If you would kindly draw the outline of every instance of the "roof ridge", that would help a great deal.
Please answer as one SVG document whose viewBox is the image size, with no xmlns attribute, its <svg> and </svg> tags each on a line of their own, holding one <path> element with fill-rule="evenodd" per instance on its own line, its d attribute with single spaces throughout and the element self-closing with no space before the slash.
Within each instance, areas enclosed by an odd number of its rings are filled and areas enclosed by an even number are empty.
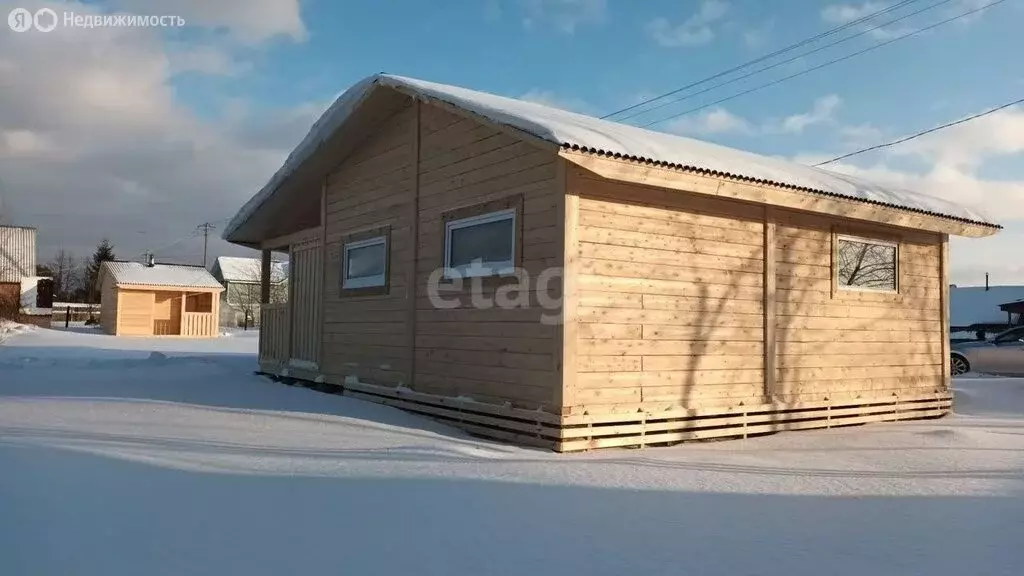
<svg viewBox="0 0 1024 576">
<path fill-rule="evenodd" d="M 251 244 L 255 238 L 243 238 L 242 227 L 301 165 L 322 148 L 321 144 L 331 137 L 378 86 L 392 89 L 417 99 L 446 105 L 487 122 L 559 146 L 590 153 L 730 177 L 815 194 L 839 198 L 937 217 L 994 230 L 1002 228 L 986 215 L 953 201 L 894 185 L 884 185 L 840 172 L 801 164 L 791 160 L 729 147 L 684 136 L 649 129 L 486 92 L 383 73 L 379 73 L 359 81 L 342 93 L 316 121 L 303 139 L 291 152 L 282 166 L 252 198 L 245 203 L 224 229 L 223 237 L 230 241 Z"/>
</svg>

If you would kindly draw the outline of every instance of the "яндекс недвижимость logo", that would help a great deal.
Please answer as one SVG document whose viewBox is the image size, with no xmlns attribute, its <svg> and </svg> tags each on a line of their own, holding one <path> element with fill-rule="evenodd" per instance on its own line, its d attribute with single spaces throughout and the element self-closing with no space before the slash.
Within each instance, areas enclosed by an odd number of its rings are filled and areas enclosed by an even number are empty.
<svg viewBox="0 0 1024 576">
<path fill-rule="evenodd" d="M 105 14 L 77 14 L 65 10 L 62 19 L 54 9 L 48 8 L 42 8 L 33 12 L 24 8 L 15 8 L 8 13 L 8 25 L 14 32 L 23 33 L 35 28 L 38 32 L 51 32 L 59 25 L 78 28 L 121 27 L 181 27 L 185 25 L 184 18 L 174 15 Z"/>
<path fill-rule="evenodd" d="M 34 27 L 37 31 L 46 32 L 52 31 L 58 25 L 58 15 L 53 9 L 47 8 L 42 8 L 33 13 L 24 8 L 15 8 L 8 14 L 8 23 L 10 28 L 16 32 L 25 32 Z"/>
</svg>

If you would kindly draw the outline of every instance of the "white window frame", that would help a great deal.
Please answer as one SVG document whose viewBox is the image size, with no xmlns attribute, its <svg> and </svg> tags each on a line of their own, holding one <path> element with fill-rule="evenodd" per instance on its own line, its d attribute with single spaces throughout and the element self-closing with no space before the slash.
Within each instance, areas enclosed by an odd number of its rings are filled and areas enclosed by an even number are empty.
<svg viewBox="0 0 1024 576">
<path fill-rule="evenodd" d="M 517 208 L 511 208 L 446 222 L 445 227 L 444 262 L 445 278 L 450 279 L 455 278 L 497 276 L 514 274 L 517 248 Z M 452 231 L 511 219 L 512 225 L 512 250 L 508 260 L 483 264 L 479 262 L 453 267 L 451 265 Z"/>
<path fill-rule="evenodd" d="M 900 289 L 900 246 L 898 242 L 849 235 L 835 234 L 836 242 L 836 255 L 837 259 L 834 272 L 836 285 L 840 291 L 865 292 L 889 294 L 898 294 Z M 856 243 L 873 245 L 886 246 L 894 248 L 894 267 L 895 269 L 894 288 L 879 288 L 867 286 L 851 286 L 842 284 L 840 277 L 840 272 L 838 258 L 839 250 L 840 252 L 839 242 L 843 240 Z"/>
<path fill-rule="evenodd" d="M 346 243 L 343 248 L 342 269 L 342 289 L 354 289 L 359 288 L 382 287 L 386 285 L 388 269 L 388 240 L 386 234 L 362 240 Z M 379 244 L 384 246 L 384 272 L 374 276 L 355 278 L 348 277 L 349 252 L 356 249 L 377 245 Z"/>
</svg>

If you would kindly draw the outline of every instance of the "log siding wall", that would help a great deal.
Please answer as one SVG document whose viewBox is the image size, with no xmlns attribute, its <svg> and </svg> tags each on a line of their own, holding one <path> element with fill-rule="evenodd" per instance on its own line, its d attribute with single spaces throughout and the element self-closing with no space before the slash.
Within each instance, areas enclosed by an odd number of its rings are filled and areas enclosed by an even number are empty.
<svg viewBox="0 0 1024 576">
<path fill-rule="evenodd" d="M 411 353 L 405 345 L 405 333 L 409 329 L 405 302 L 411 295 L 411 283 L 404 267 L 399 264 L 410 257 L 412 243 L 409 213 L 405 207 L 412 201 L 415 164 L 413 141 L 416 125 L 415 109 L 411 104 L 384 121 L 371 136 L 327 176 L 324 188 L 325 259 L 323 269 L 323 338 L 321 358 L 322 373 L 340 378 L 352 377 L 388 385 L 408 385 Z M 342 245 L 346 237 L 362 231 L 390 226 L 390 276 L 387 294 L 348 295 L 341 292 Z"/>
<path fill-rule="evenodd" d="M 116 306 L 118 311 L 117 318 L 117 335 L 124 335 L 143 336 L 152 335 L 154 326 L 153 322 L 154 316 L 155 296 L 153 291 L 119 290 Z"/>
<path fill-rule="evenodd" d="M 578 319 L 576 388 L 571 395 L 573 411 L 635 411 L 638 405 L 651 410 L 673 406 L 711 406 L 762 401 L 764 376 L 763 208 L 675 192 L 603 181 L 573 168 L 568 178 L 569 194 L 579 195 L 578 238 Z"/>
<path fill-rule="evenodd" d="M 942 415 L 950 404 L 944 313 L 947 260 L 944 236 L 708 195 L 608 180 L 562 158 L 557 151 L 436 105 L 412 101 L 372 128 L 352 154 L 326 173 L 322 183 L 323 304 L 320 367 L 298 378 L 323 376 L 355 396 L 428 414 L 487 436 L 564 450 L 655 443 Z M 440 295 L 455 307 L 439 309 L 428 295 L 428 281 L 444 267 L 445 218 L 478 213 L 487 205 L 516 208 L 518 263 L 531 280 L 526 300 L 510 310 L 472 302 L 470 289 L 440 282 Z M 833 278 L 834 237 L 840 234 L 899 241 L 899 292 L 895 294 L 838 290 Z M 373 293 L 340 291 L 342 253 L 345 240 L 381 228 L 389 232 L 387 288 Z M 543 296 L 566 295 L 559 309 L 541 306 L 538 276 L 552 269 L 565 269 Z M 522 300 L 506 279 L 488 278 L 481 282 L 486 303 L 500 294 Z M 689 176 L 697 185 L 720 189 L 729 183 L 709 176 Z"/>
<path fill-rule="evenodd" d="M 777 389 L 775 395 L 779 401 L 808 401 L 887 397 L 946 390 L 943 368 L 948 362 L 942 347 L 949 335 L 943 331 L 942 270 L 943 236 L 860 223 L 838 224 L 836 219 L 779 210 L 776 232 L 776 303 Z M 835 287 L 832 261 L 836 234 L 898 242 L 898 293 L 842 290 Z"/>
<path fill-rule="evenodd" d="M 444 298 L 459 305 L 449 310 L 436 309 L 426 292 L 429 275 L 443 266 L 444 213 L 517 196 L 523 198 L 518 223 L 522 249 L 521 266 L 534 279 L 547 268 L 562 265 L 558 207 L 565 197 L 556 183 L 557 155 L 490 127 L 429 104 L 411 104 L 387 120 L 326 178 L 325 199 L 324 335 L 321 372 L 340 382 L 353 377 L 367 383 L 408 386 L 419 392 L 455 397 L 467 396 L 483 402 L 530 408 L 552 408 L 560 394 L 560 345 L 554 325 L 540 322 L 546 311 L 532 303 L 512 309 L 471 307 L 468 279 L 461 290 L 453 286 L 441 289 Z M 391 232 L 388 294 L 350 297 L 339 293 L 342 240 L 355 232 L 389 225 Z M 483 294 L 492 298 L 508 281 L 483 280 Z"/>
<path fill-rule="evenodd" d="M 655 411 L 681 406 L 689 408 L 900 397 L 947 391 L 943 370 L 942 236 L 795 212 L 603 180 L 579 169 L 571 169 L 567 193 L 579 196 L 577 241 L 571 249 L 579 261 L 575 383 L 565 393 L 568 413 Z M 899 293 L 838 290 L 833 281 L 833 242 L 837 233 L 899 242 Z"/>
</svg>

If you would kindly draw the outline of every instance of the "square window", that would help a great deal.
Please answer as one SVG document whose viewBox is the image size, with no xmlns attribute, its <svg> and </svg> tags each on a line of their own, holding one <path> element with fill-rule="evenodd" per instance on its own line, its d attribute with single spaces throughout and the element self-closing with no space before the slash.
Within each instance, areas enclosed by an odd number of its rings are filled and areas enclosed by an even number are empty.
<svg viewBox="0 0 1024 576">
<path fill-rule="evenodd" d="M 837 283 L 840 289 L 891 292 L 898 292 L 898 244 L 876 240 L 839 236 L 837 240 Z"/>
<path fill-rule="evenodd" d="M 342 276 L 342 289 L 350 289 L 380 287 L 386 286 L 388 247 L 387 236 L 376 236 L 367 239 L 346 243 L 343 249 Z"/>
<path fill-rule="evenodd" d="M 445 224 L 445 277 L 450 278 L 457 277 L 490 276 L 510 274 L 514 272 L 516 253 L 516 231 L 517 211 L 514 207 L 476 216 L 450 221 Z"/>
</svg>

